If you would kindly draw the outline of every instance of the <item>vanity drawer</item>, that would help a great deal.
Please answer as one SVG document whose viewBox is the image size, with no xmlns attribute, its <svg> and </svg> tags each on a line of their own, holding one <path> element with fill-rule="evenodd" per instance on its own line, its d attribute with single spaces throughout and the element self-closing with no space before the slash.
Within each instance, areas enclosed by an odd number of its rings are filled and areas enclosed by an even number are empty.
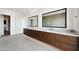
<svg viewBox="0 0 79 59">
<path fill-rule="evenodd" d="M 70 36 L 62 35 L 56 35 L 56 40 L 61 41 L 67 43 L 74 45 L 77 45 L 77 37 Z"/>
<path fill-rule="evenodd" d="M 75 45 L 68 44 L 63 42 L 57 41 L 56 42 L 56 47 L 57 47 L 63 50 L 68 51 L 73 51 L 77 50 L 77 46 Z"/>
<path fill-rule="evenodd" d="M 41 32 L 37 31 L 36 32 L 38 36 L 38 38 L 37 39 L 47 43 L 53 45 L 55 45 L 55 34 L 47 33 L 48 32 L 43 32 L 39 31 Z"/>
</svg>

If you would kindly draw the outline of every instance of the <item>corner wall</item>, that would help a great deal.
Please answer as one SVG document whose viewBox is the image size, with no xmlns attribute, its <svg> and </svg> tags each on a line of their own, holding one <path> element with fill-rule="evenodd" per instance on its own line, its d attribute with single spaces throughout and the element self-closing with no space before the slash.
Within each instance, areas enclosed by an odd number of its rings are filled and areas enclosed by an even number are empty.
<svg viewBox="0 0 79 59">
<path fill-rule="evenodd" d="M 26 22 L 25 21 L 24 17 L 20 14 L 10 11 L 5 8 L 0 8 L 0 18 L 2 14 L 3 15 L 9 15 L 11 17 L 10 26 L 11 24 L 10 30 L 11 28 L 10 32 L 11 30 L 11 35 L 22 33 L 23 33 L 23 28 L 25 25 L 24 26 L 22 22 Z M 0 21 L 0 36 L 2 33 L 1 34 L 2 30 L 1 27 L 3 27 L 1 23 L 1 18 Z"/>
</svg>

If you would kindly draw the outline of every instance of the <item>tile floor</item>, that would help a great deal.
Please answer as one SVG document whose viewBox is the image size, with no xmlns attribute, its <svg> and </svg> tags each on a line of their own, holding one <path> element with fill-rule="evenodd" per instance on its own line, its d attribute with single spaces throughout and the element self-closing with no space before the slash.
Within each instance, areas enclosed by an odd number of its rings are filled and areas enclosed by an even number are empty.
<svg viewBox="0 0 79 59">
<path fill-rule="evenodd" d="M 56 48 L 45 43 L 37 40 L 28 36 L 27 36 L 23 34 L 16 34 L 18 35 L 6 36 L 0 37 L 0 51 L 62 51 L 60 49 Z"/>
</svg>

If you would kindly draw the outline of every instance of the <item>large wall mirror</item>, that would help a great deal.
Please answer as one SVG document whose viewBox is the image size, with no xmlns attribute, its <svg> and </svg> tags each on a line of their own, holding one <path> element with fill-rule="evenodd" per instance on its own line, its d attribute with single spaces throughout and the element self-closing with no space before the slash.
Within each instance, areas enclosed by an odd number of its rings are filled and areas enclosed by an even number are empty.
<svg viewBox="0 0 79 59">
<path fill-rule="evenodd" d="M 38 15 L 30 17 L 29 17 L 28 21 L 29 19 L 29 27 L 38 27 Z"/>
<path fill-rule="evenodd" d="M 42 14 L 42 25 L 43 27 L 47 27 L 60 28 L 66 28 L 66 23 L 67 25 L 66 18 L 66 8 L 65 8 L 63 9 L 62 9 L 50 12 Z"/>
</svg>

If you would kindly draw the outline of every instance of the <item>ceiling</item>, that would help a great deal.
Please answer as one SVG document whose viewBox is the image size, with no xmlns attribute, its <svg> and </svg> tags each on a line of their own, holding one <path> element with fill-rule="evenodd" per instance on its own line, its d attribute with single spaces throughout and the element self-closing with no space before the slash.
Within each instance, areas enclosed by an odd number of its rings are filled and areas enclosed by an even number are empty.
<svg viewBox="0 0 79 59">
<path fill-rule="evenodd" d="M 23 14 L 21 15 L 26 16 L 27 14 L 27 17 L 32 10 L 33 10 L 37 11 L 35 10 L 38 10 L 38 8 L 3 8 L 13 12 L 20 14 Z"/>
<path fill-rule="evenodd" d="M 14 12 L 20 13 L 26 15 L 24 14 L 30 13 L 28 12 L 32 9 L 28 8 L 8 8 L 6 9 Z"/>
</svg>

